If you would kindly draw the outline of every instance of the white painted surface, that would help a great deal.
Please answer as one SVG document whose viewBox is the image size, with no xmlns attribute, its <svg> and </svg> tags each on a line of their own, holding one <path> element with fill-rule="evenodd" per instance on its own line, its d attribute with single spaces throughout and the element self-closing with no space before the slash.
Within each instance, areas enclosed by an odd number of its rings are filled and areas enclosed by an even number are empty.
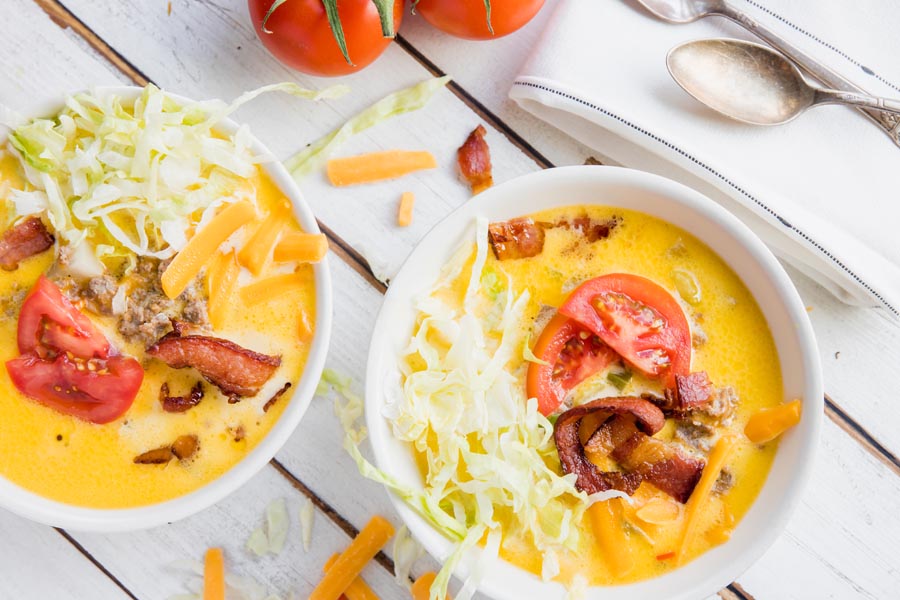
<svg viewBox="0 0 900 600">
<path fill-rule="evenodd" d="M 900 494 L 900 477 L 830 421 L 826 426 L 812 485 L 786 533 L 763 559 L 737 581 L 755 598 L 889 598 L 900 586 L 896 549 L 900 525 L 894 515 Z M 229 98 L 264 83 L 293 80 L 320 88 L 331 81 L 298 76 L 277 64 L 257 42 L 249 26 L 244 0 L 174 0 L 171 17 L 163 0 L 66 0 L 64 4 L 112 47 L 158 84 L 188 96 Z M 294 519 L 288 548 L 281 556 L 254 559 L 241 549 L 248 533 L 260 523 L 265 507 L 273 498 L 286 497 L 293 519 L 303 495 L 270 466 L 233 497 L 186 521 L 140 533 L 109 536 L 72 533 L 74 538 L 137 598 L 158 599 L 180 590 L 184 578 L 167 568 L 174 559 L 199 558 L 209 544 L 224 544 L 231 568 L 265 582 L 275 591 L 307 591 L 318 576 L 324 558 L 347 542 L 347 537 L 326 514 L 317 511 L 314 547 L 305 555 L 299 545 L 299 527 Z M 371 260 L 378 273 L 391 275 L 421 235 L 452 208 L 469 200 L 466 188 L 457 182 L 453 164 L 456 147 L 482 119 L 451 93 L 443 91 L 429 108 L 363 134 L 340 151 L 344 154 L 388 148 L 430 149 L 439 158 L 440 169 L 392 183 L 336 191 L 315 175 L 304 183 L 304 190 L 322 222 Z M 900 455 L 900 415 L 893 393 L 900 365 L 900 326 L 879 312 L 842 306 L 809 280 L 792 273 L 810 311 L 820 345 L 830 398 L 887 448 Z M 6 0 L 0 4 L 0 102 L 23 111 L 58 98 L 63 92 L 91 85 L 122 82 L 126 79 L 71 32 L 61 30 L 30 0 Z M 402 33 L 413 45 L 555 164 L 577 164 L 591 152 L 520 112 L 505 99 L 506 86 L 538 34 L 543 15 L 519 34 L 490 44 L 459 42 L 437 35 L 417 18 L 407 19 Z M 0 516 L 0 598 L 122 598 L 124 593 L 59 533 L 3 512 Z M 287 156 L 384 94 L 429 76 L 428 72 L 399 47 L 393 47 L 372 68 L 347 79 L 355 92 L 342 100 L 314 106 L 284 97 L 266 98 L 238 113 L 279 156 Z M 340 429 L 329 401 L 316 398 L 300 428 L 278 457 L 284 466 L 353 526 L 360 528 L 372 514 L 381 513 L 395 519 L 383 489 L 359 477 L 341 449 Z M 332 257 L 336 294 L 336 320 L 329 366 L 354 377 L 360 389 L 372 323 L 381 295 L 339 259 Z M 497 130 L 488 127 L 497 180 L 505 180 L 539 167 Z M 393 226 L 398 195 L 407 189 L 418 193 L 414 225 L 403 231 Z M 382 598 L 407 598 L 380 566 L 372 565 L 365 575 Z M 424 560 L 415 573 L 429 567 Z"/>
</svg>

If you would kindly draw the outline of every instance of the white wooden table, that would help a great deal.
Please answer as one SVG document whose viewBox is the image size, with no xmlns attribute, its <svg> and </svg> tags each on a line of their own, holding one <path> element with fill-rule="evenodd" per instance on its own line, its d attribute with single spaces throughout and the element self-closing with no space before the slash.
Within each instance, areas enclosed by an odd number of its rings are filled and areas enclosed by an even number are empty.
<svg viewBox="0 0 900 600">
<path fill-rule="evenodd" d="M 346 79 L 354 93 L 340 100 L 314 105 L 286 97 L 267 97 L 241 110 L 238 115 L 281 157 L 287 156 L 384 94 L 441 72 L 453 75 L 456 81 L 426 109 L 360 135 L 343 149 L 348 153 L 391 148 L 429 149 L 442 159 L 440 171 L 404 180 L 404 187 L 417 193 L 414 225 L 402 230 L 394 226 L 398 186 L 391 183 L 338 192 L 317 175 L 305 182 L 303 191 L 331 238 L 336 320 L 328 366 L 352 377 L 361 387 L 369 335 L 388 279 L 423 233 L 454 207 L 470 199 L 467 190 L 457 182 L 453 162 L 455 149 L 479 122 L 487 126 L 497 182 L 552 165 L 582 164 L 592 152 L 516 108 L 505 96 L 511 81 L 550 14 L 546 7 L 536 20 L 517 34 L 488 44 L 467 43 L 438 34 L 418 18 L 406 18 L 399 39 L 373 67 Z M 172 562 L 200 558 L 208 546 L 224 546 L 230 570 L 257 580 L 281 595 L 292 589 L 304 598 L 319 578 L 324 561 L 377 512 L 397 521 L 383 488 L 361 478 L 341 447 L 341 431 L 329 401 L 316 399 L 295 435 L 272 463 L 229 499 L 183 522 L 132 534 L 102 535 L 52 529 L 0 510 L 0 599 L 162 599 L 184 591 L 185 575 L 171 568 Z M 811 486 L 786 532 L 755 566 L 719 594 L 722 598 L 899 598 L 900 592 L 900 408 L 897 386 L 900 369 L 900 325 L 881 310 L 845 307 L 799 273 L 791 273 L 809 309 L 819 342 L 827 390 L 824 434 Z M 320 88 L 329 82 L 301 76 L 279 65 L 259 44 L 249 22 L 245 0 L 1 0 L 0 5 L 0 102 L 24 112 L 73 90 L 99 84 L 153 82 L 168 90 L 196 98 L 230 98 L 262 84 L 290 80 Z M 267 503 L 284 497 L 294 518 L 286 551 L 277 557 L 253 558 L 243 548 L 249 533 L 261 523 Z M 363 575 L 383 599 L 408 597 L 392 578 L 392 561 L 387 555 L 372 564 Z M 313 547 L 304 554 L 295 514 L 308 497 L 316 506 Z"/>
</svg>

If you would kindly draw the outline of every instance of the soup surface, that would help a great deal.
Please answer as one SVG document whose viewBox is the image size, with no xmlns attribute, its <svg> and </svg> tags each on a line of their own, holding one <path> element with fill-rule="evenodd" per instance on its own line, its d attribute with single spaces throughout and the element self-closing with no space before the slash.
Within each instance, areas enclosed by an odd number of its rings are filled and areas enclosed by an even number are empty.
<svg viewBox="0 0 900 600">
<path fill-rule="evenodd" d="M 21 355 L 16 342 L 20 311 L 27 294 L 44 274 L 105 336 L 116 353 L 135 358 L 143 369 L 143 380 L 130 409 L 109 423 L 94 423 L 49 407 L 19 392 L 6 368 L 0 370 L 0 476 L 42 496 L 73 505 L 96 508 L 130 508 L 165 501 L 193 491 L 228 471 L 260 442 L 281 415 L 307 360 L 315 317 L 315 290 L 312 264 L 288 260 L 276 263 L 271 256 L 276 242 L 303 231 L 294 218 L 289 200 L 260 168 L 253 165 L 251 176 L 233 179 L 253 208 L 253 216 L 201 261 L 205 264 L 177 298 L 168 299 L 159 284 L 169 262 L 124 251 L 103 258 L 104 274 L 88 278 L 73 276 L 60 258 L 65 242 L 60 234 L 47 224 L 56 241 L 53 247 L 21 260 L 16 269 L 0 271 L 0 361 L 7 362 Z M 172 331 L 170 319 L 183 322 L 189 333 L 238 345 L 240 354 L 261 353 L 278 364 L 256 390 L 228 393 L 197 368 L 176 368 L 149 354 L 146 349 Z M 13 190 L 31 190 L 11 149 L 0 150 L 0 221 L 6 230 L 22 220 L 14 213 Z M 252 243 L 255 234 L 268 225 L 275 231 L 268 239 L 255 274 L 247 269 L 240 251 Z M 229 295 L 223 295 L 224 284 L 211 282 L 212 263 L 221 256 L 225 262 L 234 259 Z M 164 410 L 163 396 L 190 398 L 191 389 L 202 389 L 202 400 L 180 413 Z M 220 322 L 211 323 L 210 304 L 213 293 L 223 297 Z M 187 454 L 173 445 L 181 438 L 194 440 Z M 268 293 L 254 294 L 250 286 L 262 282 Z M 189 240 L 203 227 L 197 224 L 185 234 Z M 94 247 L 105 240 L 88 237 Z M 162 458 L 151 453 L 161 448 Z M 196 223 L 199 213 L 188 216 Z"/>
<path fill-rule="evenodd" d="M 784 401 L 778 354 L 761 310 L 736 274 L 704 244 L 689 233 L 647 214 L 600 206 L 574 206 L 529 215 L 543 246 L 531 257 L 527 232 L 505 248 L 492 236 L 493 248 L 465 248 L 451 261 L 429 298 L 418 302 L 419 315 L 410 348 L 402 359 L 403 398 L 391 402 L 385 412 L 397 437 L 412 443 L 428 492 L 439 499 L 440 506 L 470 529 L 483 523 L 482 543 L 490 544 L 490 531 L 502 531 L 499 556 L 537 575 L 572 585 L 613 585 L 660 576 L 725 542 L 755 499 L 765 481 L 777 449 L 777 441 L 754 444 L 743 433 L 749 418 L 763 409 L 779 406 Z M 570 409 L 599 398 L 629 397 L 663 406 L 668 387 L 667 376 L 644 373 L 631 362 L 612 352 L 611 362 L 567 391 L 564 403 L 541 418 L 530 404 L 527 381 L 541 359 L 557 360 L 555 355 L 541 355 L 537 341 L 549 320 L 583 282 L 612 274 L 634 274 L 650 280 L 676 299 L 690 326 L 690 373 L 704 372 L 711 383 L 706 407 L 682 411 L 665 409 L 665 425 L 652 436 L 665 451 L 704 466 L 721 439 L 735 440 L 712 489 L 701 497 L 677 500 L 654 484 L 648 472 L 626 501 L 602 492 L 600 502 L 589 509 L 586 493 L 558 491 L 574 482 L 574 474 L 561 464 L 562 451 L 550 439 Z M 618 447 L 612 454 L 583 450 L 597 470 L 628 474 Z M 544 462 L 528 471 L 510 453 L 510 446 L 523 440 L 534 446 L 530 459 Z M 559 490 L 540 497 L 543 507 L 528 507 L 537 493 L 518 490 L 507 470 L 530 482 L 526 488 Z M 621 418 L 604 411 L 587 432 L 589 416 L 580 421 L 580 443 L 584 446 L 600 424 Z M 490 413 L 507 400 L 523 414 L 513 429 L 508 418 Z M 494 380 L 492 357 L 509 357 L 499 378 Z M 476 374 L 466 391 L 453 386 L 468 370 Z M 553 368 L 554 378 L 567 368 L 562 353 Z M 607 516 L 598 524 L 597 506 L 608 507 Z M 492 437 L 488 429 L 501 422 L 499 438 Z M 486 368 L 474 367 L 483 351 Z M 692 532 L 684 543 L 689 512 Z M 687 495 L 701 475 L 697 469 Z M 440 444 L 459 446 L 449 453 Z M 427 399 L 420 389 L 435 389 Z M 483 383 L 487 391 L 470 391 Z M 542 523 L 543 518 L 567 523 Z M 488 238 L 482 225 L 478 235 Z M 627 298 L 626 307 L 638 306 Z"/>
</svg>

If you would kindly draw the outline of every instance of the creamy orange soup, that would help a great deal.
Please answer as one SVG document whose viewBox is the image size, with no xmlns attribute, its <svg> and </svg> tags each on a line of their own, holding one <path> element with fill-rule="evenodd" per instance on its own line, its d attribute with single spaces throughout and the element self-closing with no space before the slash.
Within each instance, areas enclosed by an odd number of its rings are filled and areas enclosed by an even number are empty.
<svg viewBox="0 0 900 600">
<path fill-rule="evenodd" d="M 287 265 L 269 262 L 264 271 L 255 277 L 243 269 L 238 280 L 241 286 L 276 275 L 296 271 L 297 285 L 288 286 L 282 293 L 253 306 L 246 306 L 239 293 L 226 324 L 213 332 L 203 316 L 202 333 L 229 340 L 254 351 L 281 357 L 281 364 L 259 393 L 231 405 L 223 394 L 192 368 L 176 370 L 144 354 L 148 339 L 122 336 L 118 316 L 92 313 L 91 303 L 78 300 L 77 290 L 87 282 L 68 282 L 77 306 L 101 328 L 115 348 L 138 359 L 146 372 L 134 404 L 121 418 L 100 426 L 57 412 L 23 396 L 12 383 L 5 368 L 0 371 L 0 476 L 44 497 L 74 505 L 96 508 L 130 508 L 168 500 L 198 489 L 228 471 L 263 439 L 289 403 L 290 391 L 264 411 L 265 404 L 288 382 L 296 384 L 307 359 L 311 337 L 310 324 L 315 323 L 315 291 L 312 265 Z M 55 274 L 56 249 L 50 249 L 21 263 L 15 271 L 0 271 L 0 297 L 4 298 L 0 323 L 0 362 L 19 356 L 16 341 L 17 318 L 24 295 L 43 273 Z M 244 239 L 274 210 L 290 216 L 290 202 L 261 170 L 245 183 L 256 190 L 258 220 L 244 227 Z M 172 459 L 164 464 L 135 464 L 135 458 L 145 452 L 168 445 L 184 435 L 197 437 L 199 448 L 189 460 Z M 172 395 L 185 396 L 196 382 L 203 381 L 205 395 L 201 402 L 185 413 L 165 413 L 160 403 L 160 387 L 166 382 Z M 10 189 L 25 185 L 12 155 L 6 152 L 0 162 L 0 198 L 6 199 Z M 193 283 L 197 304 L 205 309 L 208 294 L 205 269 Z M 120 265 L 111 269 L 118 285 L 133 286 L 132 271 Z M 1 217 L 5 228 L 13 225 L 9 202 L 5 200 Z M 302 230 L 292 217 L 286 216 L 285 232 Z"/>
<path fill-rule="evenodd" d="M 553 223 L 585 216 L 596 222 L 619 220 L 608 237 L 591 243 L 578 231 L 561 227 L 547 228 L 542 253 L 529 258 L 499 260 L 489 251 L 480 283 L 504 288 L 507 275 L 517 295 L 527 290 L 531 295 L 520 326 L 534 342 L 546 321 L 542 313 L 560 306 L 579 283 L 606 273 L 634 273 L 653 280 L 678 298 L 691 326 L 693 341 L 692 371 L 705 371 L 717 390 L 731 389 L 737 400 L 729 417 L 712 421 L 710 434 L 690 441 L 697 434 L 686 424 L 671 418 L 655 437 L 677 445 L 692 457 L 708 459 L 709 450 L 722 435 L 733 434 L 739 442 L 726 462 L 725 475 L 703 506 L 696 534 L 683 556 L 673 557 L 684 528 L 685 506 L 645 481 L 629 502 L 623 502 L 612 523 L 627 545 L 612 552 L 599 542 L 588 512 L 578 526 L 583 530 L 577 548 L 558 551 L 560 567 L 556 580 L 570 585 L 578 574 L 591 585 L 622 584 L 655 577 L 674 569 L 726 541 L 757 496 L 767 476 L 777 450 L 777 441 L 757 446 L 742 434 L 749 417 L 761 409 L 781 405 L 783 398 L 779 359 L 773 339 L 758 305 L 738 276 L 705 244 L 686 231 L 643 213 L 599 206 L 580 206 L 550 210 L 529 216 L 536 222 Z M 632 377 L 620 391 L 611 385 L 606 369 L 575 388 L 567 400 L 575 405 L 598 397 L 663 393 L 663 385 L 631 369 Z M 540 576 L 545 557 L 529 540 L 512 536 L 501 511 L 494 514 L 505 530 L 500 555 L 507 560 Z M 435 297 L 461 310 L 475 257 L 474 251 L 452 282 L 433 293 Z M 517 353 L 505 366 L 524 391 L 527 361 Z M 407 371 L 414 373 L 425 368 L 420 354 L 406 356 Z M 429 474 L 429 457 L 421 451 L 416 457 L 427 482 Z M 626 554 L 630 556 L 624 565 L 611 554 Z M 616 363 L 611 370 L 620 372 L 624 365 Z M 549 461 L 547 466 L 559 470 L 559 464 Z M 608 458 L 598 466 L 609 468 Z M 650 504 L 658 510 L 641 510 Z"/>
</svg>

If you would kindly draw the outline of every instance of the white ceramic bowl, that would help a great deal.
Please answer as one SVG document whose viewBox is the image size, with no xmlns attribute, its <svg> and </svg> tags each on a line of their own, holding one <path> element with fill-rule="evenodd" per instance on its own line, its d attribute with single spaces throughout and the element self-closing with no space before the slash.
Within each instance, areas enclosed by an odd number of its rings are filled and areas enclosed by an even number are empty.
<svg viewBox="0 0 900 600">
<path fill-rule="evenodd" d="M 386 397 L 399 395 L 397 358 L 408 343 L 414 324 L 413 298 L 430 289 L 444 263 L 463 240 L 472 239 L 476 215 L 500 221 L 554 207 L 583 204 L 601 204 L 640 211 L 660 218 L 696 235 L 717 253 L 742 278 L 764 313 L 777 346 L 783 377 L 785 398 L 802 398 L 804 407 L 801 423 L 783 437 L 774 464 L 760 495 L 727 542 L 686 565 L 660 577 L 628 585 L 589 588 L 588 600 L 689 599 L 708 597 L 732 582 L 762 555 L 784 529 L 808 479 L 820 431 L 824 400 L 820 363 L 812 329 L 801 300 L 784 270 L 763 243 L 743 224 L 713 201 L 678 183 L 643 172 L 612 167 L 587 166 L 551 169 L 522 177 L 483 192 L 442 221 L 416 247 L 389 288 L 376 323 L 369 354 L 366 385 L 366 416 L 377 465 L 401 481 L 420 488 L 424 485 L 409 446 L 395 439 L 382 411 Z M 562 599 L 566 595 L 561 584 L 546 582 L 502 560 L 486 575 L 480 590 L 497 600 Z M 414 536 L 421 541 L 430 554 L 441 562 L 451 552 L 453 544 L 392 493 L 393 503 Z M 482 550 L 475 548 L 456 572 L 462 578 L 468 573 Z"/>
<path fill-rule="evenodd" d="M 0 477 L 0 506 L 32 520 L 54 526 L 83 531 L 127 531 L 152 527 L 185 518 L 216 503 L 239 488 L 266 465 L 286 442 L 298 426 L 312 398 L 324 367 L 332 326 L 332 291 L 330 271 L 326 260 L 314 265 L 316 292 L 316 317 L 314 337 L 304 371 L 277 423 L 253 450 L 223 475 L 189 494 L 164 502 L 135 508 L 119 509 L 95 509 L 69 505 L 42 497 Z M 306 232 L 320 233 L 317 222 L 294 180 L 280 162 L 274 161 L 260 165 L 292 203 L 295 216 Z M 98 91 L 113 93 L 125 99 L 136 99 L 142 88 L 123 86 L 98 88 Z M 239 125 L 227 118 L 217 128 L 226 133 L 234 133 Z M 254 137 L 252 148 L 256 154 L 272 154 Z M 53 114 L 62 107 L 58 105 L 34 112 L 39 115 Z M 169 93 L 175 99 L 187 102 L 186 98 Z"/>
</svg>

